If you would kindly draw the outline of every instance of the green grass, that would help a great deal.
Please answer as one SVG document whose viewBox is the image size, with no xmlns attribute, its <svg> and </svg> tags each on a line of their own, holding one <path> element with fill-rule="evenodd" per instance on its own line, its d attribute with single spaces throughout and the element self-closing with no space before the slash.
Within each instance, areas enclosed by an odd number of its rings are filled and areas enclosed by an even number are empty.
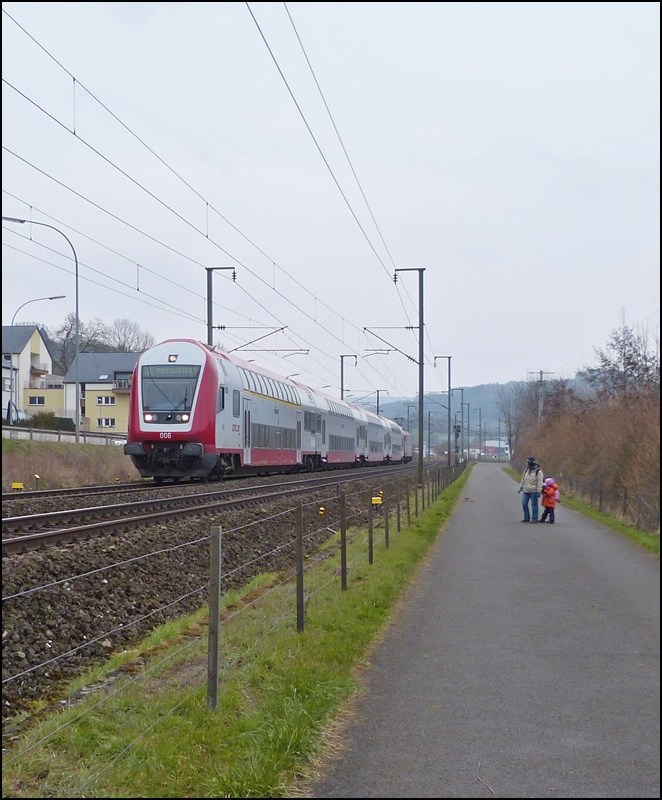
<svg viewBox="0 0 662 800">
<path fill-rule="evenodd" d="M 649 551 L 659 556 L 660 550 L 660 538 L 659 534 L 647 532 L 625 524 L 613 517 L 597 510 L 576 499 L 564 494 L 562 498 L 562 504 L 602 524 L 612 530 L 625 536 Z M 521 475 L 517 473 L 510 467 L 504 467 L 504 471 L 519 482 Z"/>
<path fill-rule="evenodd" d="M 305 577 L 306 604 L 305 631 L 297 634 L 294 586 L 277 575 L 262 575 L 242 592 L 224 596 L 224 614 L 229 615 L 222 628 L 222 672 L 218 708 L 212 712 L 206 708 L 206 620 L 204 612 L 161 628 L 137 649 L 115 657 L 104 671 L 120 670 L 120 677 L 106 687 L 103 704 L 99 690 L 63 712 L 48 715 L 12 746 L 3 766 L 3 797 L 292 797 L 314 772 L 314 763 L 324 755 L 330 732 L 361 687 L 361 670 L 367 666 L 371 647 L 378 640 L 398 600 L 449 517 L 469 475 L 470 468 L 416 519 L 412 514 L 412 525 L 398 533 L 392 518 L 389 550 L 384 547 L 383 528 L 376 528 L 374 565 L 368 565 L 366 531 L 348 532 L 348 589 L 341 591 L 334 539 L 327 548 L 328 557 L 313 565 L 310 558 Z M 98 669 L 87 679 L 98 681 L 103 677 Z"/>
</svg>

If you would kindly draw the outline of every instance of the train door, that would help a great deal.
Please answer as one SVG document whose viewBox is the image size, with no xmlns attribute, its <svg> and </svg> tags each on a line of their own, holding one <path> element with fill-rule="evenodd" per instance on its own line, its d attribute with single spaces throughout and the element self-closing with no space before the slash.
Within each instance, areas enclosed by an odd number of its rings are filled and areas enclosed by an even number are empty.
<svg viewBox="0 0 662 800">
<path fill-rule="evenodd" d="M 297 410 L 296 414 L 297 418 L 296 423 L 296 448 L 297 454 L 296 456 L 298 465 L 302 463 L 302 412 Z"/>
<path fill-rule="evenodd" d="M 244 433 L 244 465 L 251 465 L 251 448 L 252 444 L 251 439 L 251 399 L 244 396 L 244 410 L 243 415 Z"/>
</svg>

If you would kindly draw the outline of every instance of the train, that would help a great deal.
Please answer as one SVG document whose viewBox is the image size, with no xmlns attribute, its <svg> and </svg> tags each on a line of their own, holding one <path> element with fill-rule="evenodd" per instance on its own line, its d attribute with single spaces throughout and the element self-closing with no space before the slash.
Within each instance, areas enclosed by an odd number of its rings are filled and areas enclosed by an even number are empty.
<svg viewBox="0 0 662 800">
<path fill-rule="evenodd" d="M 131 384 L 127 441 L 123 448 L 141 475 L 158 483 L 185 479 L 210 481 L 237 475 L 321 470 L 409 462 L 412 458 L 411 435 L 394 421 L 243 360 L 235 355 L 191 339 L 167 339 L 141 353 L 136 363 Z"/>
</svg>

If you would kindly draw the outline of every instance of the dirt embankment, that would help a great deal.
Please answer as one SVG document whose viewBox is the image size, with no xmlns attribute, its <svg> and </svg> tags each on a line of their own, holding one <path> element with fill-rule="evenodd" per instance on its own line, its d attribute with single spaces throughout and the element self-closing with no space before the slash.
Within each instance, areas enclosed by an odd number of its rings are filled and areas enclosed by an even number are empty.
<svg viewBox="0 0 662 800">
<path fill-rule="evenodd" d="M 122 446 L 29 441 L 2 438 L 2 492 L 10 492 L 13 481 L 23 483 L 25 490 L 63 488 L 85 485 L 96 485 L 112 483 L 117 478 L 123 483 L 141 478 L 128 456 L 124 455 Z"/>
</svg>

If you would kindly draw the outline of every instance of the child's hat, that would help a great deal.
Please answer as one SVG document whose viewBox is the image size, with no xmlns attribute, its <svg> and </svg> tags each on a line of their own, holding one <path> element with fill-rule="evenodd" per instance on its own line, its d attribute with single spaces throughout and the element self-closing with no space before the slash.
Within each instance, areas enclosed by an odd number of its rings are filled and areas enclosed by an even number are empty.
<svg viewBox="0 0 662 800">
<path fill-rule="evenodd" d="M 545 485 L 548 486 L 552 486 L 554 482 L 552 478 L 548 478 L 546 479 L 545 480 Z"/>
</svg>

